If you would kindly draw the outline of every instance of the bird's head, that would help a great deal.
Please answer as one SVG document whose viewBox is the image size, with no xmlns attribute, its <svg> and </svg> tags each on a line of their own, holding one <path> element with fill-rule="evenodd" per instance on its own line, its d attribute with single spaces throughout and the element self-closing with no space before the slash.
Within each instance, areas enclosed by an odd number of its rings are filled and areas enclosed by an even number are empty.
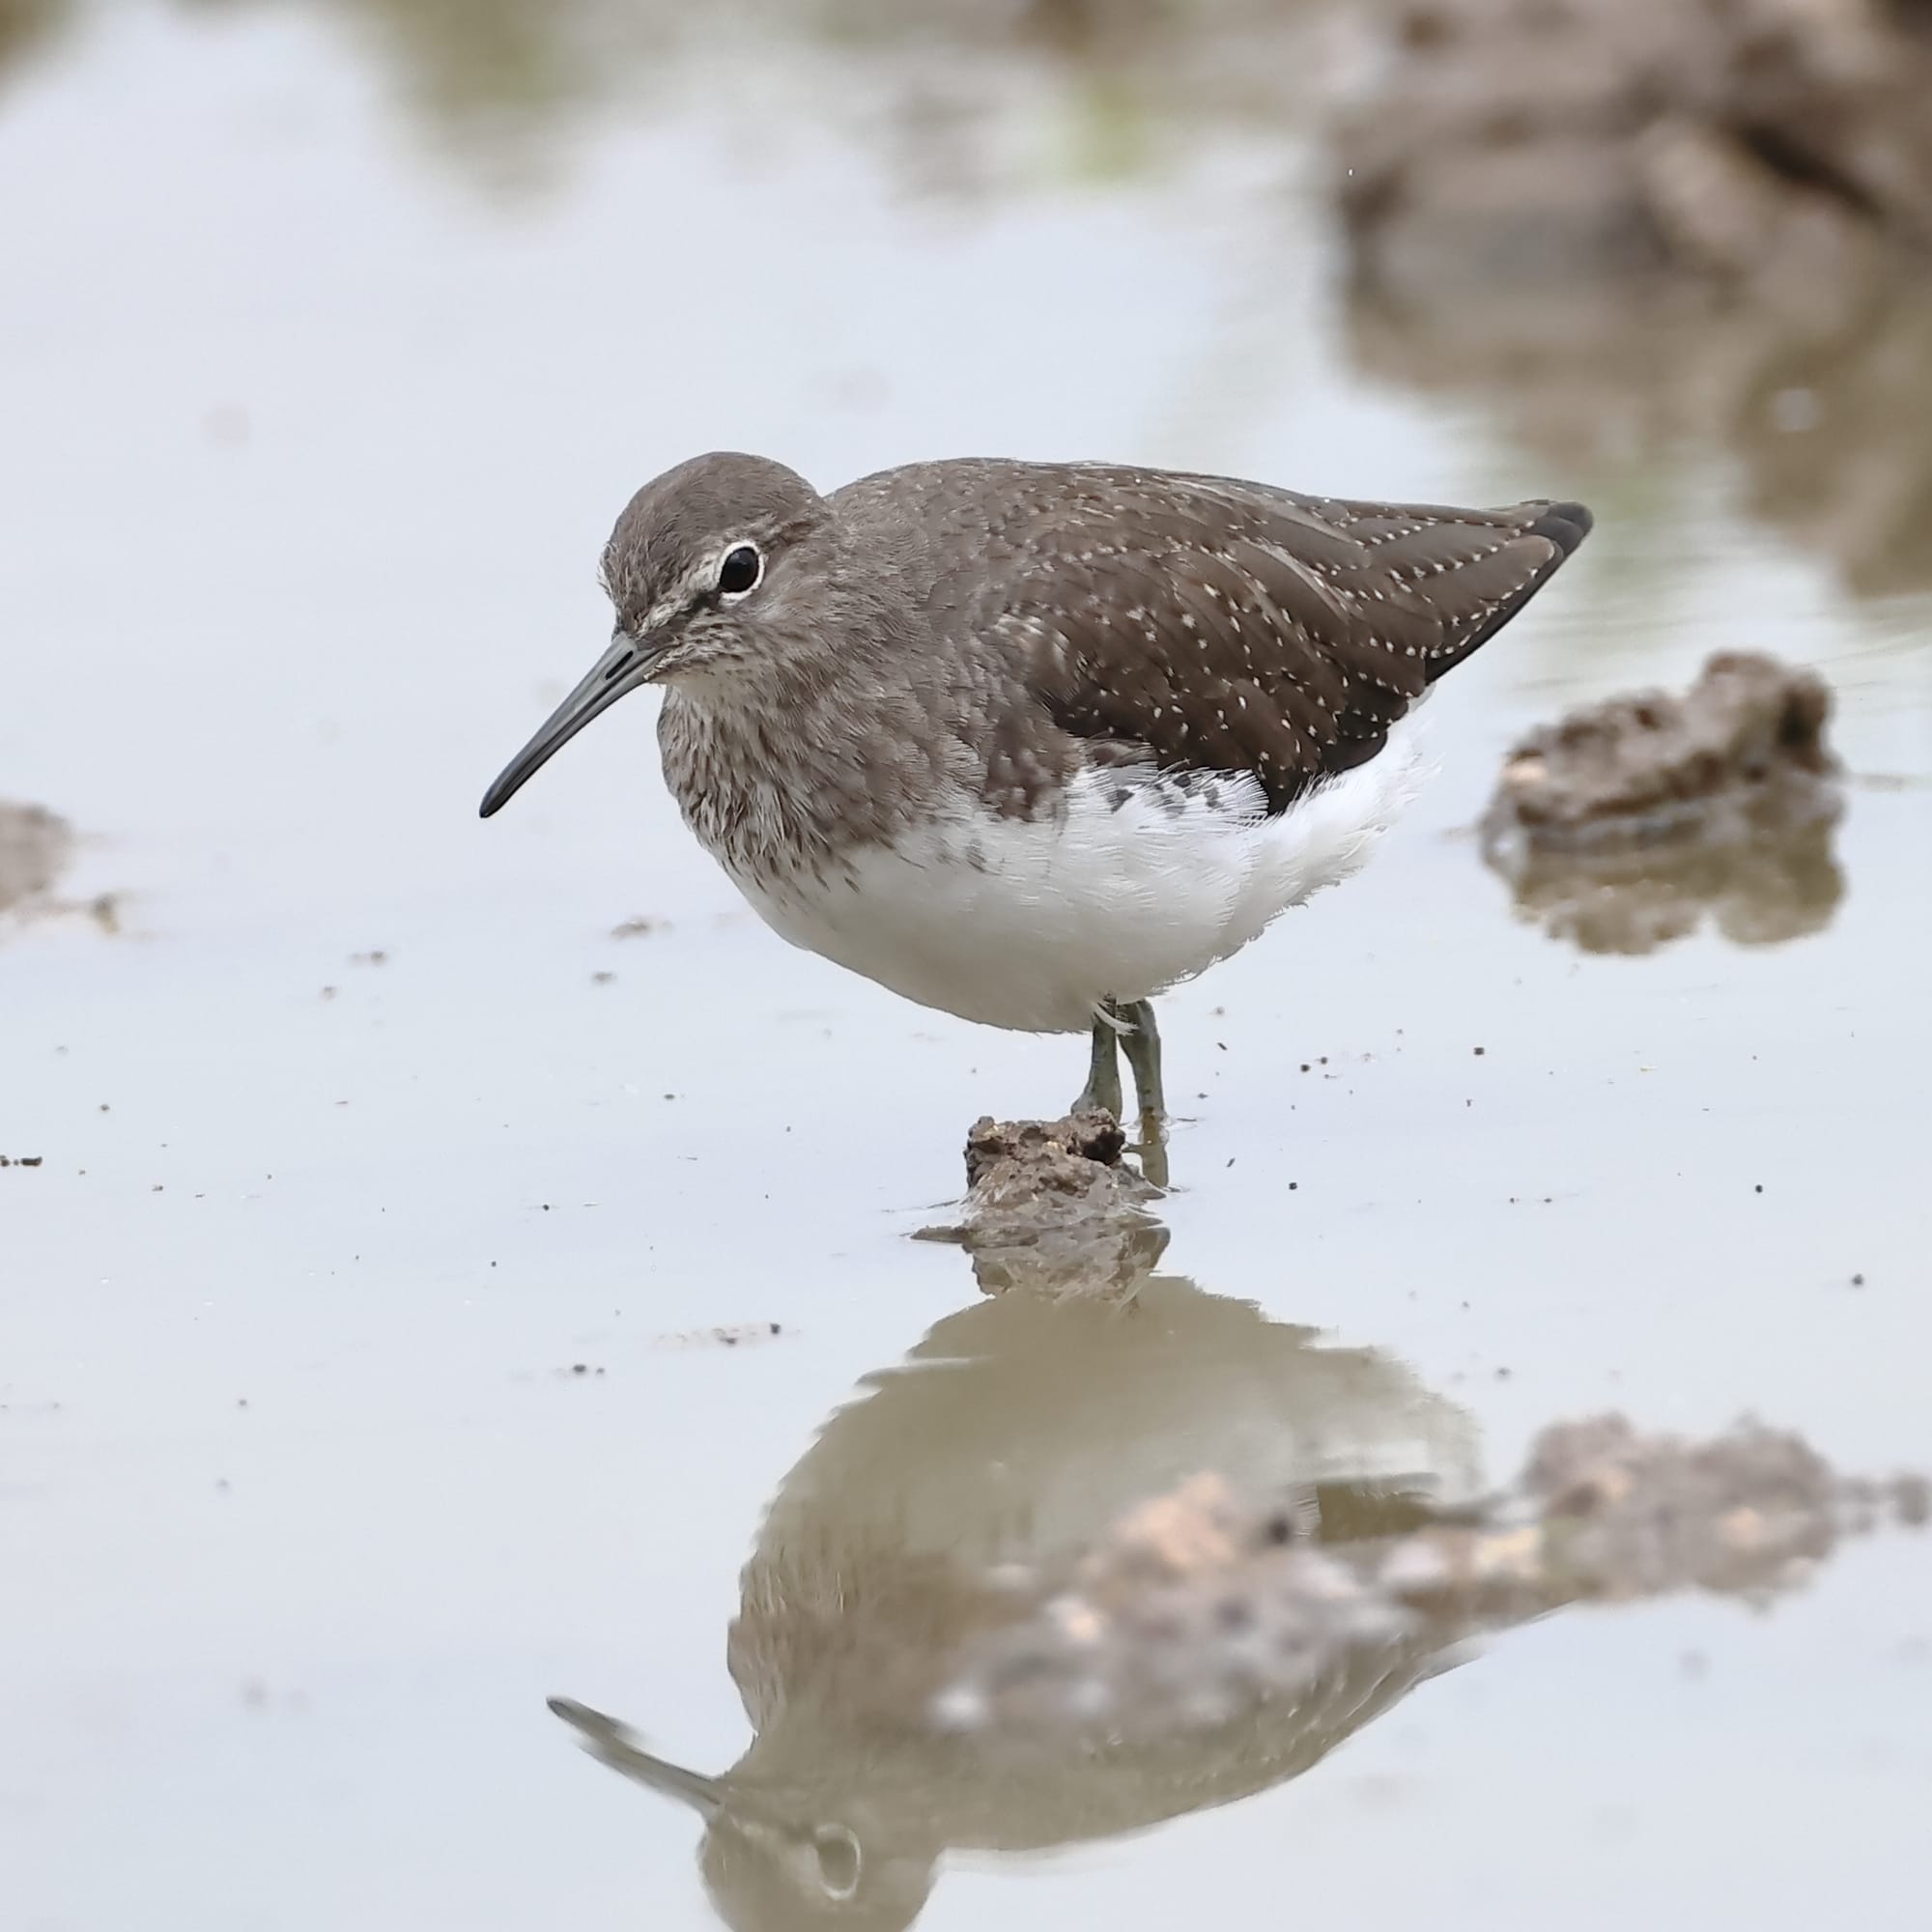
<svg viewBox="0 0 1932 1932">
<path fill-rule="evenodd" d="M 779 661 L 788 639 L 811 629 L 786 623 L 799 596 L 798 572 L 834 538 L 834 513 L 810 484 L 779 463 L 738 453 L 713 453 L 683 463 L 640 489 L 620 515 L 603 555 L 602 579 L 617 618 L 610 647 L 493 783 L 481 804 L 482 816 L 491 816 L 565 743 L 627 693 L 651 682 L 693 684 Z"/>
<path fill-rule="evenodd" d="M 689 1771 L 644 1749 L 627 1725 L 573 1700 L 553 1697 L 549 1708 L 576 1730 L 592 1756 L 632 1780 L 695 1810 L 705 1822 L 700 1862 L 706 1887 L 720 1918 L 736 1932 L 904 1932 L 918 1918 L 938 1874 L 939 1848 L 917 1829 L 917 1810 L 895 1831 L 863 1802 L 853 1823 L 821 1807 L 835 1794 L 755 1782 L 730 1773 L 717 1778 Z"/>
</svg>

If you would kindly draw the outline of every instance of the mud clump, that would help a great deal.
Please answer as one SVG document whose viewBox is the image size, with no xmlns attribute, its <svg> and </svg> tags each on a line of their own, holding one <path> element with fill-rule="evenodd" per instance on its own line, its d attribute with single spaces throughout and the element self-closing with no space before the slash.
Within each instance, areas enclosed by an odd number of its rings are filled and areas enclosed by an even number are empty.
<svg viewBox="0 0 1932 1932">
<path fill-rule="evenodd" d="M 1125 1137 L 1112 1114 L 1096 1108 L 1050 1121 L 999 1122 L 984 1116 L 970 1129 L 965 1151 L 969 1192 L 957 1226 L 922 1230 L 923 1237 L 955 1241 L 967 1251 L 982 1293 L 1003 1293 L 1018 1290 L 1051 1295 L 1121 1293 L 1147 1276 L 1166 1245 L 1167 1234 L 1144 1207 L 1160 1193 L 1122 1160 Z"/>
<path fill-rule="evenodd" d="M 77 842 L 72 827 L 62 817 L 43 807 L 0 801 L 0 934 L 10 924 L 73 917 L 90 918 L 104 933 L 120 932 L 120 900 L 115 894 L 103 894 L 83 902 L 59 896 L 54 888 L 71 862 Z"/>
<path fill-rule="evenodd" d="M 1837 813 L 1839 766 L 1824 741 L 1832 702 L 1829 687 L 1816 674 L 1757 654 L 1720 653 L 1708 660 L 1695 685 L 1683 697 L 1648 692 L 1581 708 L 1522 741 L 1510 753 L 1484 828 L 1499 843 L 1514 833 L 1543 849 L 1581 853 L 1679 838 L 1709 840 L 1747 836 L 1764 818 L 1781 825 Z"/>
<path fill-rule="evenodd" d="M 1441 1648 L 1580 1603 L 1629 1603 L 1689 1588 L 1766 1600 L 1799 1585 L 1847 1539 L 1891 1524 L 1920 1526 L 1927 1517 L 1927 1485 L 1914 1476 L 1880 1482 L 1841 1477 L 1803 1438 L 1747 1422 L 1704 1442 L 1644 1434 L 1618 1414 L 1546 1429 L 1514 1486 L 1469 1511 L 1423 1511 L 1414 1529 L 1350 1541 L 1304 1538 L 1292 1509 L 1253 1506 L 1218 1475 L 1205 1474 L 1127 1514 L 1102 1543 L 1059 1576 L 1031 1576 L 1025 1612 L 966 1648 L 931 1713 L 940 1727 L 1021 1740 L 1089 1732 L 1113 1738 L 1230 1722 L 1269 1698 L 1313 1696 L 1374 1654 L 1419 1642 Z"/>
<path fill-rule="evenodd" d="M 1804 1566 L 1829 1557 L 1850 1512 L 1867 1512 L 1878 1494 L 1871 1485 L 1840 1480 L 1812 1447 L 1796 1435 L 1748 1424 L 1706 1443 L 1642 1435 L 1622 1416 L 1548 1428 L 1538 1440 L 1520 1482 L 1548 1550 L 1543 1568 L 1560 1567 L 1579 1594 L 1627 1600 L 1688 1587 L 1746 1593 L 1776 1592 Z"/>
<path fill-rule="evenodd" d="M 1512 886 L 1520 912 L 1589 952 L 1642 952 L 1690 932 L 1710 913 L 1726 935 L 1743 943 L 1771 943 L 1823 928 L 1843 895 L 1831 838 L 1844 805 L 1840 767 L 1827 742 L 1832 692 L 1818 675 L 1753 653 L 1713 655 L 1688 694 L 1642 693 L 1585 707 L 1520 741 L 1510 753 L 1481 827 L 1485 861 Z"/>
<path fill-rule="evenodd" d="M 67 821 L 42 807 L 0 802 L 0 913 L 30 914 L 38 904 L 43 904 L 72 856 L 75 836 Z"/>
</svg>

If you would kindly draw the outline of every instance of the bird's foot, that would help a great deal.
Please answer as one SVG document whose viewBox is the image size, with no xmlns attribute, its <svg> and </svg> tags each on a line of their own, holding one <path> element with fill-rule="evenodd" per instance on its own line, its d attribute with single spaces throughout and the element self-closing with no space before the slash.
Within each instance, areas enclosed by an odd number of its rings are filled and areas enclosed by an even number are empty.
<svg viewBox="0 0 1932 1932">
<path fill-rule="evenodd" d="M 1140 1142 L 1134 1147 L 1140 1157 L 1144 1177 L 1161 1189 L 1169 1185 L 1165 1107 L 1159 1038 L 1151 1002 L 1143 1001 L 1117 1008 L 1118 1015 L 1128 1026 L 1120 1042 L 1134 1074 L 1139 1109 Z"/>
<path fill-rule="evenodd" d="M 1143 1115 L 1140 1123 L 1140 1141 L 1127 1143 L 1127 1151 L 1138 1154 L 1143 1177 L 1151 1183 L 1164 1191 L 1170 1186 L 1170 1179 L 1165 1123 L 1162 1118 Z"/>
</svg>

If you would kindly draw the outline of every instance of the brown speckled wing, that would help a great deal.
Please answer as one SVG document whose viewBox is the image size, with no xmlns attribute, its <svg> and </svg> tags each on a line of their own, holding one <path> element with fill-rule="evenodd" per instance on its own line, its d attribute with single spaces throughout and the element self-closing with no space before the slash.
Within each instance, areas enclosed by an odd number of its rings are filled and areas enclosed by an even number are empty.
<svg viewBox="0 0 1932 1932">
<path fill-rule="evenodd" d="M 1531 502 L 1494 511 L 1375 504 L 1300 496 L 1227 479 L 1088 466 L 1036 468 L 988 465 L 966 524 L 976 554 L 955 575 L 973 630 L 1005 645 L 1038 709 L 1092 762 L 1152 761 L 1168 771 L 1251 771 L 1261 781 L 1272 811 L 1284 810 L 1317 782 L 1374 757 L 1393 724 L 1436 677 L 1479 647 L 1518 611 L 1590 529 L 1590 514 L 1577 503 Z M 1033 810 L 1029 772 L 1052 764 L 1039 743 L 1012 745 L 989 784 L 999 810 Z M 1030 737 L 1024 719 L 1011 720 L 1009 735 Z"/>
</svg>

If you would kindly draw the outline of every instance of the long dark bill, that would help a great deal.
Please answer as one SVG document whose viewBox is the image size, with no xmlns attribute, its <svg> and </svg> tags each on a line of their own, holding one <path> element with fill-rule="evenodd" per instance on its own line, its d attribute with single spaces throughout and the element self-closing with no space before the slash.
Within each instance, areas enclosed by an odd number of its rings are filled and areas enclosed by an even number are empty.
<svg viewBox="0 0 1932 1932">
<path fill-rule="evenodd" d="M 560 748 L 619 698 L 644 681 L 650 659 L 630 638 L 619 635 L 590 671 L 561 702 L 495 781 L 481 801 L 480 815 L 486 819 L 498 810 Z"/>
<path fill-rule="evenodd" d="M 689 1805 L 706 1817 L 714 1815 L 724 1803 L 724 1791 L 720 1781 L 661 1759 L 640 1748 L 626 1725 L 569 1698 L 554 1697 L 548 1700 L 550 1711 L 576 1729 L 592 1754 L 605 1764 L 639 1783 Z"/>
</svg>

